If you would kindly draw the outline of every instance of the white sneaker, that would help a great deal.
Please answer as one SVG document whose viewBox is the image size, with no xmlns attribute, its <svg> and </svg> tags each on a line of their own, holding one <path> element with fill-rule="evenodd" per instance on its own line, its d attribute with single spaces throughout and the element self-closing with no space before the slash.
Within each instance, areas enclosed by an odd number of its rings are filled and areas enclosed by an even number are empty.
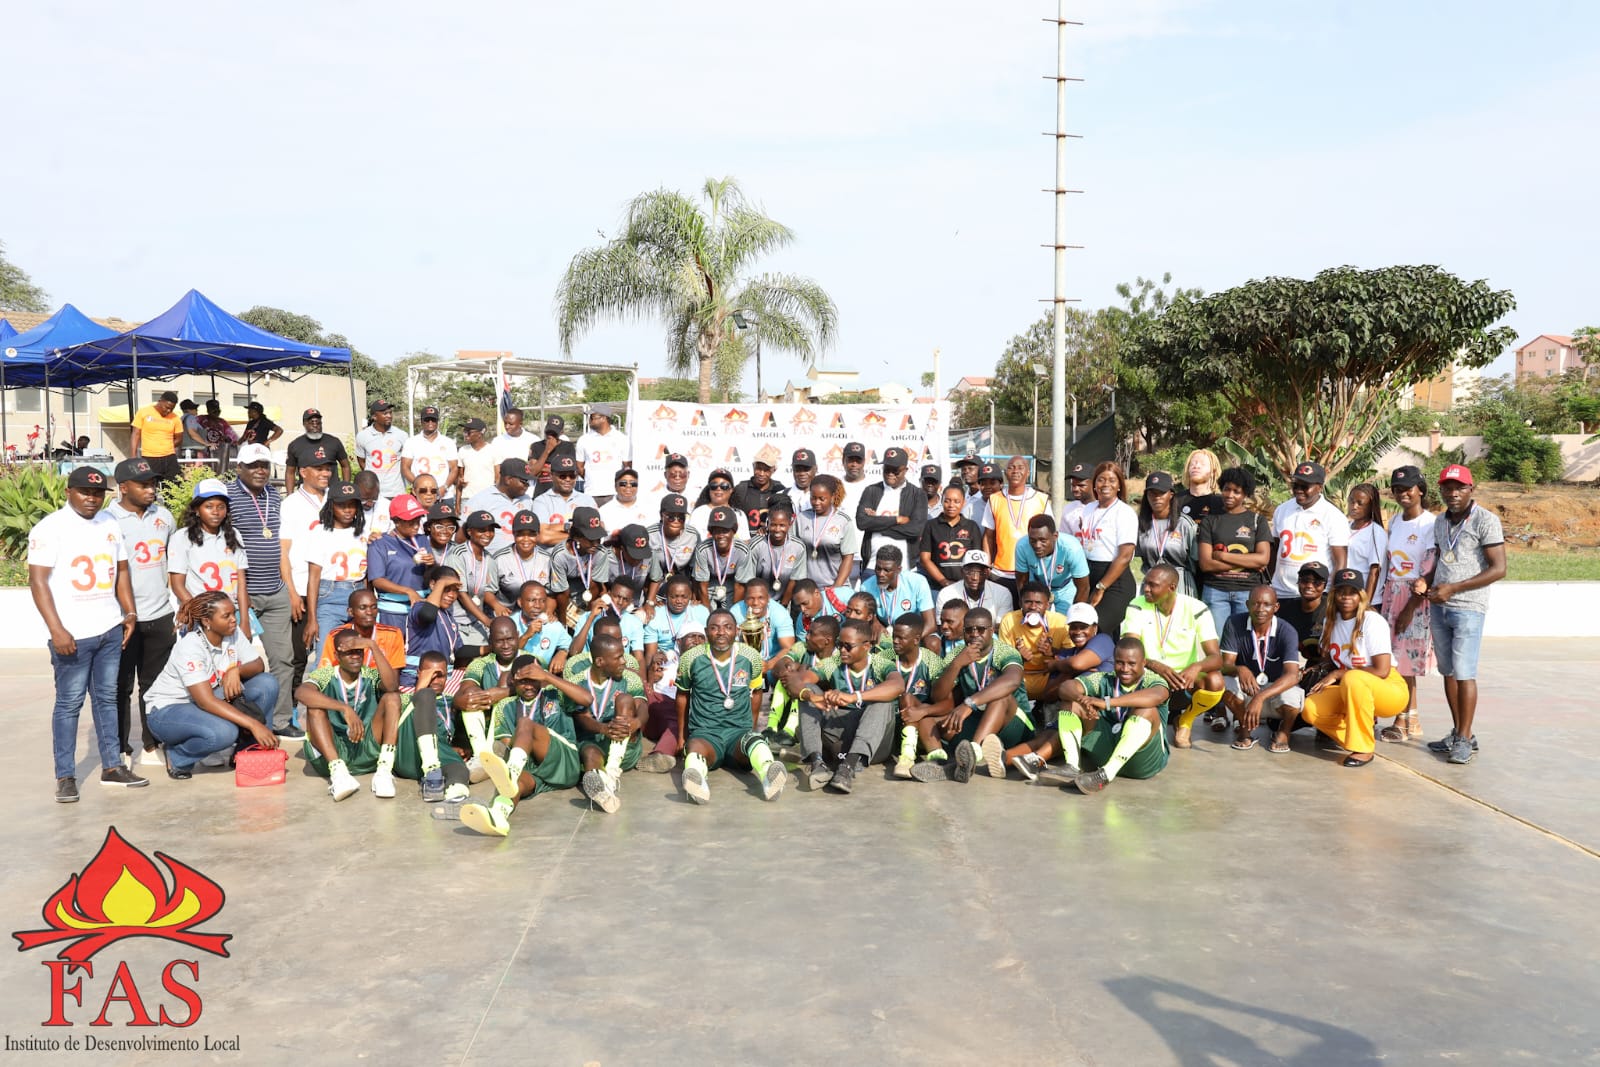
<svg viewBox="0 0 1600 1067">
<path fill-rule="evenodd" d="M 915 760 L 912 758 L 900 757 L 896 762 L 893 769 L 893 774 L 896 779 L 912 779 Z"/>
<path fill-rule="evenodd" d="M 445 794 L 445 803 L 452 803 L 468 800 L 470 796 L 470 790 L 465 784 L 453 783 L 446 787 Z"/>
<path fill-rule="evenodd" d="M 142 751 L 139 760 L 140 765 L 147 766 L 164 766 L 166 762 L 160 746 Z"/>
<path fill-rule="evenodd" d="M 784 790 L 787 780 L 787 771 L 783 764 L 774 759 L 767 767 L 763 775 L 762 783 L 763 799 L 767 801 L 773 801 L 779 798 Z"/>
<path fill-rule="evenodd" d="M 988 774 L 992 777 L 1004 779 L 1007 773 L 1006 762 L 1004 756 L 1004 747 L 998 735 L 990 735 L 983 740 L 980 747 Z"/>
<path fill-rule="evenodd" d="M 697 767 L 686 767 L 683 773 L 683 787 L 686 794 L 695 802 L 699 804 L 710 803 L 710 790 L 705 778 L 705 772 Z"/>
<path fill-rule="evenodd" d="M 590 770 L 583 775 L 580 785 L 584 795 L 604 812 L 608 814 L 615 814 L 620 807 L 620 800 L 616 793 L 615 787 L 609 775 L 604 770 Z"/>
<path fill-rule="evenodd" d="M 393 798 L 396 794 L 394 778 L 391 769 L 379 768 L 374 774 L 370 783 L 372 792 L 379 798 Z"/>
<path fill-rule="evenodd" d="M 359 792 L 359 783 L 356 778 L 347 771 L 342 771 L 332 774 L 329 787 L 329 792 L 335 802 L 341 801 Z"/>
<path fill-rule="evenodd" d="M 487 779 L 488 774 L 476 753 L 464 761 L 469 774 L 469 782 L 473 784 L 479 783 Z"/>
</svg>

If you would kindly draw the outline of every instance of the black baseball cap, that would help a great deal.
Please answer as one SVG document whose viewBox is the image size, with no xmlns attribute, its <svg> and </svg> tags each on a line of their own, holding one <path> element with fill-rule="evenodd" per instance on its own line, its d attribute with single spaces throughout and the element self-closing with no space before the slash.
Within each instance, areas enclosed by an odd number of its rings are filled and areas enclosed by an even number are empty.
<svg viewBox="0 0 1600 1067">
<path fill-rule="evenodd" d="M 1070 480 L 1079 481 L 1084 481 L 1088 480 L 1092 477 L 1093 467 L 1090 463 L 1079 462 L 1072 465 L 1068 473 Z"/>
<path fill-rule="evenodd" d="M 728 507 L 718 506 L 710 510 L 707 525 L 707 529 L 737 529 L 738 523 L 734 511 Z"/>
<path fill-rule="evenodd" d="M 66 487 L 70 488 L 105 491 L 108 487 L 108 481 L 105 475 L 99 470 L 90 466 L 80 466 L 73 469 L 68 476 Z"/>
<path fill-rule="evenodd" d="M 845 460 L 854 459 L 866 460 L 866 449 L 863 443 L 857 442 L 848 442 L 844 447 L 842 455 Z"/>
<path fill-rule="evenodd" d="M 1317 485 L 1325 484 L 1326 479 L 1325 469 L 1321 464 L 1311 461 L 1304 461 L 1296 466 L 1292 473 L 1292 480 Z"/>
<path fill-rule="evenodd" d="M 574 509 L 571 526 L 572 531 L 588 540 L 595 541 L 602 541 L 606 536 L 606 528 L 603 520 L 596 509 L 584 507 Z"/>
<path fill-rule="evenodd" d="M 1313 561 L 1302 565 L 1298 573 L 1298 577 L 1314 577 L 1320 582 L 1326 584 L 1329 577 L 1329 571 L 1325 564 Z"/>
<path fill-rule="evenodd" d="M 437 421 L 440 417 L 440 410 L 435 406 L 430 405 L 422 408 L 419 414 L 419 421 L 432 420 Z"/>
<path fill-rule="evenodd" d="M 980 464 L 977 476 L 977 480 L 982 481 L 988 479 L 1001 480 L 1001 475 L 999 469 L 995 464 L 987 462 Z"/>
<path fill-rule="evenodd" d="M 890 447 L 883 453 L 882 465 L 886 468 L 900 469 L 908 466 L 909 458 L 907 452 L 899 447 Z"/>
<path fill-rule="evenodd" d="M 659 508 L 660 514 L 680 514 L 687 515 L 690 510 L 686 499 L 682 494 L 674 493 L 667 493 L 662 497 Z"/>
<path fill-rule="evenodd" d="M 1360 572 L 1352 568 L 1343 568 L 1334 573 L 1331 584 L 1335 588 L 1348 587 L 1362 589 L 1367 585 Z"/>
<path fill-rule="evenodd" d="M 360 498 L 359 493 L 353 482 L 339 481 L 330 485 L 327 492 L 326 502 L 331 504 L 338 503 L 357 502 Z"/>
<path fill-rule="evenodd" d="M 565 429 L 565 423 L 563 418 L 559 415 L 553 415 L 548 418 L 544 429 L 545 435 L 561 435 Z"/>
<path fill-rule="evenodd" d="M 198 404 L 192 399 L 184 399 L 180 404 L 180 409 L 187 411 L 192 410 L 198 410 Z"/>
<path fill-rule="evenodd" d="M 1422 470 L 1413 465 L 1407 465 L 1396 468 L 1391 475 L 1390 482 L 1391 488 L 1423 487 L 1426 483 Z"/>
<path fill-rule="evenodd" d="M 487 428 L 485 421 L 479 418 L 474 417 L 467 420 L 463 427 L 464 431 L 477 430 L 481 431 Z"/>
<path fill-rule="evenodd" d="M 980 458 L 975 454 L 970 453 L 955 462 L 954 466 L 958 468 L 968 466 L 979 466 L 981 462 Z"/>
<path fill-rule="evenodd" d="M 689 468 L 689 462 L 687 457 L 680 453 L 670 453 L 665 457 L 664 467 L 680 466 L 685 468 Z"/>
<path fill-rule="evenodd" d="M 921 467 L 921 480 L 924 482 L 942 482 L 942 474 L 941 469 L 938 465 L 932 464 L 928 464 Z"/>
<path fill-rule="evenodd" d="M 302 421 L 308 421 L 314 418 L 318 419 L 322 418 L 322 414 L 318 408 L 308 408 L 303 412 Z"/>
<path fill-rule="evenodd" d="M 802 448 L 794 451 L 791 466 L 796 469 L 815 469 L 817 465 L 815 454 L 812 450 Z"/>
<path fill-rule="evenodd" d="M 1145 492 L 1172 492 L 1174 485 L 1172 474 L 1162 471 L 1150 472 L 1145 481 Z"/>
<path fill-rule="evenodd" d="M 618 537 L 618 545 L 623 554 L 629 559 L 635 562 L 641 562 L 649 558 L 651 554 L 647 530 L 642 525 L 630 524 L 620 531 Z"/>
<path fill-rule="evenodd" d="M 471 512 L 465 519 L 464 526 L 468 529 L 482 529 L 493 528 L 498 525 L 494 515 L 488 511 L 479 509 Z"/>
<path fill-rule="evenodd" d="M 511 477 L 525 482 L 529 481 L 529 476 L 526 463 L 523 459 L 512 457 L 502 461 L 499 467 L 500 477 Z"/>
<path fill-rule="evenodd" d="M 159 476 L 151 467 L 147 460 L 143 458 L 135 457 L 123 461 L 115 467 L 114 477 L 117 482 L 148 482 L 157 480 Z"/>
<path fill-rule="evenodd" d="M 553 476 L 563 474 L 577 474 L 577 466 L 575 457 L 569 454 L 563 453 L 552 457 L 549 463 L 549 468 Z"/>
<path fill-rule="evenodd" d="M 536 534 L 540 531 L 540 524 L 536 515 L 530 511 L 524 510 L 516 513 L 513 517 L 511 527 L 513 533 L 525 531 L 530 531 Z"/>
<path fill-rule="evenodd" d="M 459 517 L 454 506 L 441 501 L 433 505 L 428 512 L 425 523 L 430 524 L 441 521 L 458 522 Z"/>
<path fill-rule="evenodd" d="M 393 410 L 394 405 L 386 400 L 380 399 L 372 401 L 369 405 L 369 412 L 376 413 L 376 412 Z"/>
</svg>

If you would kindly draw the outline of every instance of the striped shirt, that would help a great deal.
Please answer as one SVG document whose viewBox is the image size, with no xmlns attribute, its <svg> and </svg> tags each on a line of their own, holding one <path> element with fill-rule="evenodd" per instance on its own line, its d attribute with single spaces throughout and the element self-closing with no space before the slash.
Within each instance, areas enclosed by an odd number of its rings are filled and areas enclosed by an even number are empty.
<svg viewBox="0 0 1600 1067">
<path fill-rule="evenodd" d="M 277 594 L 283 587 L 280 566 L 280 547 L 278 539 L 281 535 L 280 498 L 275 488 L 268 483 L 260 496 L 254 494 L 238 480 L 228 485 L 229 517 L 247 557 L 246 588 L 253 597 Z"/>
</svg>

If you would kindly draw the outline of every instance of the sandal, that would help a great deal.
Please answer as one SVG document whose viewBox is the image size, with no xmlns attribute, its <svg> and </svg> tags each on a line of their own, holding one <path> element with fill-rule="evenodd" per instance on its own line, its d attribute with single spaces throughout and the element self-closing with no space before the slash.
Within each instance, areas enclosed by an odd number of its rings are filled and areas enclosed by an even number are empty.
<svg viewBox="0 0 1600 1067">
<path fill-rule="evenodd" d="M 1418 712 L 1413 711 L 1408 713 L 1404 716 L 1406 720 L 1404 727 L 1407 740 L 1420 740 L 1423 735 L 1423 729 Z"/>
<path fill-rule="evenodd" d="M 1396 743 L 1403 742 L 1406 738 L 1406 733 L 1399 720 L 1405 717 L 1400 715 L 1393 725 L 1387 726 L 1381 729 L 1378 734 L 1378 738 L 1385 742 Z"/>
<path fill-rule="evenodd" d="M 1233 741 L 1230 747 L 1239 751 L 1247 751 L 1254 748 L 1259 743 L 1253 734 L 1237 739 Z"/>
<path fill-rule="evenodd" d="M 1224 733 L 1229 727 L 1229 717 L 1227 713 L 1223 712 L 1215 712 L 1209 720 L 1210 724 L 1210 728 L 1213 733 Z"/>
<path fill-rule="evenodd" d="M 1268 751 L 1273 754 L 1285 754 L 1290 751 L 1290 747 L 1287 741 L 1280 742 L 1275 739 L 1268 747 Z"/>
</svg>

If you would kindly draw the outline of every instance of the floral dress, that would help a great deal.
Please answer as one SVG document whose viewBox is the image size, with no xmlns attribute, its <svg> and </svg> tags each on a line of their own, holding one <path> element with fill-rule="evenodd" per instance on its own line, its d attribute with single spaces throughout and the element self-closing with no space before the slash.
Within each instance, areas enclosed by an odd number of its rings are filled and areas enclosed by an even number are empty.
<svg viewBox="0 0 1600 1067">
<path fill-rule="evenodd" d="M 1428 675 L 1432 671 L 1434 654 L 1429 625 L 1429 612 L 1425 603 L 1414 612 L 1410 625 L 1402 631 L 1397 621 L 1401 612 L 1414 596 L 1410 587 L 1412 582 L 1432 569 L 1437 554 L 1433 533 L 1436 516 L 1425 511 L 1414 520 L 1407 520 L 1401 515 L 1394 518 L 1389 529 L 1387 559 L 1384 572 L 1381 613 L 1391 627 L 1393 664 L 1402 676 L 1415 678 Z"/>
</svg>

